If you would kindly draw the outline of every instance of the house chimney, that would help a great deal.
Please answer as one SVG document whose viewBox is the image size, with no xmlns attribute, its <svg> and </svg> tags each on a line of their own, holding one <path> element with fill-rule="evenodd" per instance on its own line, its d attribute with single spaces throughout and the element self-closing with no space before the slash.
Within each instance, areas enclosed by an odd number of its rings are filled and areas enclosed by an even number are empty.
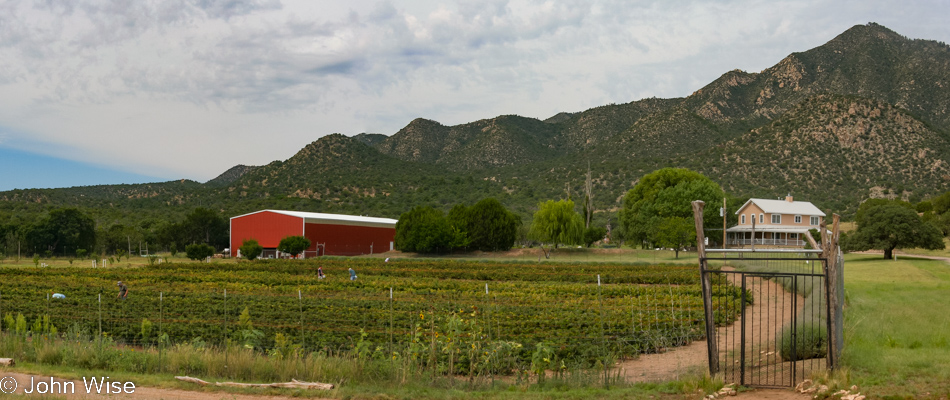
<svg viewBox="0 0 950 400">
<path fill-rule="evenodd" d="M 793 197 L 790 193 L 786 196 L 785 200 L 788 202 L 793 202 Z"/>
</svg>

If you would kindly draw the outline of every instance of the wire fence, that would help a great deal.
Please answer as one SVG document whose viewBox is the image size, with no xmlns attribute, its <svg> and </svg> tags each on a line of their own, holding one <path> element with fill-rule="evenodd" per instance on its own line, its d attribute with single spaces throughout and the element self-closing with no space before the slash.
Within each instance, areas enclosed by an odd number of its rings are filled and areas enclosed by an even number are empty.
<svg viewBox="0 0 950 400">
<path fill-rule="evenodd" d="M 0 315 L 4 315 L 3 330 L 16 331 L 20 314 L 29 333 L 35 335 L 53 325 L 60 332 L 82 332 L 93 337 L 105 337 L 132 348 L 157 347 L 189 342 L 216 345 L 230 344 L 254 348 L 269 355 L 291 346 L 304 352 L 348 353 L 367 345 L 373 353 L 390 353 L 409 348 L 412 341 L 451 334 L 450 322 L 456 318 L 477 325 L 457 333 L 464 336 L 480 335 L 486 340 L 517 343 L 519 348 L 512 356 L 525 365 L 539 343 L 551 349 L 555 357 L 572 365 L 591 365 L 604 360 L 633 357 L 639 354 L 659 353 L 704 338 L 702 302 L 697 285 L 670 282 L 646 285 L 628 284 L 552 284 L 466 282 L 451 290 L 406 286 L 360 292 L 319 290 L 261 294 L 231 289 L 183 291 L 131 290 L 126 301 L 98 293 L 82 293 L 57 300 L 37 289 L 0 288 Z M 36 323 L 47 317 L 48 323 Z"/>
<path fill-rule="evenodd" d="M 826 259 L 820 258 L 818 251 L 790 250 L 731 251 L 714 249 L 708 250 L 706 260 L 728 261 L 732 268 L 706 272 L 718 278 L 718 284 L 744 288 L 745 296 L 740 299 L 713 298 L 714 302 L 745 302 L 750 305 L 743 309 L 738 323 L 716 331 L 719 355 L 719 369 L 727 380 L 746 385 L 784 387 L 792 386 L 827 366 L 828 337 L 829 331 L 827 282 L 824 275 Z"/>
<path fill-rule="evenodd" d="M 644 381 L 674 378 L 706 362 L 705 353 L 688 353 L 681 349 L 705 335 L 699 272 L 696 265 L 524 264 L 444 261 L 402 262 L 331 260 L 301 260 L 243 263 L 227 267 L 211 267 L 206 264 L 164 264 L 143 268 L 38 268 L 0 269 L 0 329 L 29 336 L 48 335 L 54 326 L 60 336 L 103 338 L 134 349 L 166 349 L 181 343 L 252 348 L 261 355 L 285 354 L 289 350 L 300 353 L 353 354 L 380 359 L 408 356 L 417 342 L 441 343 L 443 356 L 462 341 L 471 346 L 511 346 L 509 363 L 498 370 L 527 369 L 540 349 L 550 353 L 551 359 L 569 366 L 588 367 L 618 361 L 630 376 Z M 736 320 L 740 304 L 723 301 L 717 313 L 723 325 Z M 727 299 L 741 296 L 736 285 L 718 284 L 716 295 Z M 118 278 L 130 284 L 127 300 L 116 298 Z M 664 363 L 637 363 L 637 358 L 664 357 Z M 356 281 L 348 280 L 349 265 L 360 271 Z M 324 269 L 327 279 L 317 277 L 316 268 Z M 60 291 L 66 298 L 53 298 Z"/>
</svg>

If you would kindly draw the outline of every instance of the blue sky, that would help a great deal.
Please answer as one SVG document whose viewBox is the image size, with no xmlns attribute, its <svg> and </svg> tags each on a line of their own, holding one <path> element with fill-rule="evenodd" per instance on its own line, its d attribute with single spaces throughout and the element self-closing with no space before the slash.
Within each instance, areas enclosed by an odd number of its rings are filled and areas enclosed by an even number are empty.
<svg viewBox="0 0 950 400">
<path fill-rule="evenodd" d="M 0 0 L 0 169 L 0 190 L 191 179 L 203 182 L 238 164 L 257 165 L 289 158 L 305 145 L 329 133 L 357 134 L 367 132 L 391 135 L 418 116 L 453 125 L 509 113 L 544 119 L 561 111 L 575 112 L 610 103 L 624 103 L 648 97 L 685 97 L 728 70 L 762 71 L 791 53 L 819 46 L 854 25 L 877 22 L 905 36 L 950 42 L 950 2 L 943 0 L 900 2 L 880 0 L 721 0 L 717 1 L 539 0 L 418 1 L 206 0 L 127 1 L 119 0 Z"/>
<path fill-rule="evenodd" d="M 31 188 L 52 188 L 109 184 L 156 182 L 166 180 L 156 177 L 124 172 L 115 168 L 98 167 L 92 164 L 26 152 L 0 147 L 0 171 L 3 171 L 0 183 L 0 190 L 5 190 Z"/>
</svg>

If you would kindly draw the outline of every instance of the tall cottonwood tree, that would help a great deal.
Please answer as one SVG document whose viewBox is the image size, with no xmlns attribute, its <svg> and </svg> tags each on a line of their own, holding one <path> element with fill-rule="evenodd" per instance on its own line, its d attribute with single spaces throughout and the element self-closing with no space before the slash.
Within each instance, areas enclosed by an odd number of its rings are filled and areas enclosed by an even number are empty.
<svg viewBox="0 0 950 400">
<path fill-rule="evenodd" d="M 657 241 L 657 229 L 665 219 L 673 217 L 686 218 L 691 222 L 693 217 L 691 202 L 695 200 L 703 200 L 708 205 L 721 204 L 724 193 L 719 185 L 703 175 L 687 169 L 671 168 L 664 168 L 645 175 L 639 181 L 624 197 L 620 218 L 628 240 L 640 243 Z M 704 226 L 709 227 L 721 226 L 721 220 L 717 206 L 706 206 L 703 214 Z"/>
</svg>

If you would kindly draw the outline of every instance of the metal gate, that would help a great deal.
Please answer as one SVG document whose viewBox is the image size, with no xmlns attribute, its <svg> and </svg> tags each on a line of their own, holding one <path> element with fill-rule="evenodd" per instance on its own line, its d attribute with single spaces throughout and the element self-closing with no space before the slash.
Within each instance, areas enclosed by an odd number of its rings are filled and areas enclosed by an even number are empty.
<svg viewBox="0 0 950 400">
<path fill-rule="evenodd" d="M 746 386 L 767 387 L 791 387 L 804 380 L 814 371 L 832 367 L 830 355 L 833 350 L 829 340 L 832 329 L 829 283 L 826 274 L 826 261 L 820 250 L 782 249 L 760 250 L 736 249 L 705 249 L 705 254 L 700 260 L 704 289 L 709 291 L 704 297 L 707 309 L 706 329 L 711 373 L 721 373 L 726 381 Z"/>
</svg>

